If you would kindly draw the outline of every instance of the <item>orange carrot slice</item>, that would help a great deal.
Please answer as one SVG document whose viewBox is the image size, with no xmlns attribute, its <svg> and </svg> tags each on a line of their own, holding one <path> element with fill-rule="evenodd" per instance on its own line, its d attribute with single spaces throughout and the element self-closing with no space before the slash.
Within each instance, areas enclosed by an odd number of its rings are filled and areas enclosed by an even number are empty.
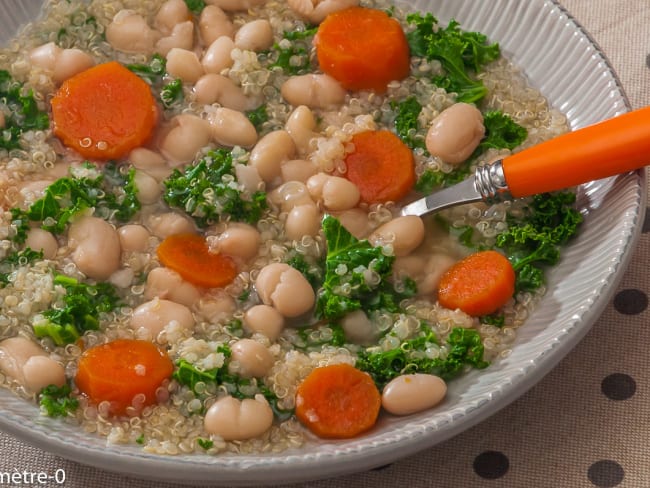
<svg viewBox="0 0 650 488">
<path fill-rule="evenodd" d="M 144 395 L 144 401 L 141 406 L 151 405 L 157 402 L 156 391 L 164 380 L 170 377 L 173 371 L 173 364 L 168 355 L 149 341 L 126 339 L 120 339 L 86 349 L 82 354 L 78 363 L 78 371 L 75 377 L 75 385 L 95 403 L 110 402 L 110 413 L 124 415 L 136 395 Z"/>
<path fill-rule="evenodd" d="M 155 101 L 148 84 L 139 77 L 117 62 L 113 61 L 92 67 L 66 80 L 55 94 L 51 102 L 55 136 L 60 138 L 65 145 L 76 150 L 82 157 L 99 160 L 117 159 L 124 156 L 131 150 L 142 145 L 149 140 L 156 123 L 158 113 Z"/>
<path fill-rule="evenodd" d="M 381 404 L 381 396 L 371 377 L 366 373 L 348 364 L 335 364 L 314 369 L 297 388 L 295 413 L 298 419 L 320 438 L 350 438 L 369 430 L 376 422 Z"/>
<path fill-rule="evenodd" d="M 367 131 L 355 134 L 351 140 L 355 150 L 346 156 L 346 177 L 358 187 L 361 194 L 361 200 L 367 203 L 397 202 L 407 195 L 412 188 L 416 180 L 414 161 L 412 151 L 396 135 L 387 130 Z"/>
<path fill-rule="evenodd" d="M 353 7 L 330 14 L 320 25 L 314 40 L 319 64 L 322 71 L 336 79 L 348 90 L 373 90 L 381 93 L 386 91 L 389 82 L 407 77 L 410 71 L 410 53 L 406 37 L 399 23 L 381 10 L 359 7 Z"/>
<path fill-rule="evenodd" d="M 179 273 L 183 279 L 196 285 L 209 288 L 216 287 L 222 287 L 232 282 L 238 272 L 236 264 L 233 259 L 226 255 L 210 251 L 208 244 L 202 236 L 195 234 L 176 234 L 168 237 L 158 246 L 157 253 L 160 262 L 165 266 Z"/>
<path fill-rule="evenodd" d="M 441 277 L 438 293 L 438 301 L 443 307 L 451 309 L 459 309 L 472 316 L 488 315 L 495 312 L 509 301 L 515 291 L 515 272 L 509 260 L 501 254 L 495 251 L 489 250 L 472 254 L 451 266 Z"/>
</svg>

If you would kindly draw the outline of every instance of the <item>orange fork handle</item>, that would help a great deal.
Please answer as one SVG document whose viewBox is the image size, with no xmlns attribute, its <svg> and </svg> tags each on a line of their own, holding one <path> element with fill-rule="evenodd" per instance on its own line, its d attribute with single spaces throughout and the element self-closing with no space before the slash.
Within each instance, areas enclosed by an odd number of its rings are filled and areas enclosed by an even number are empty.
<svg viewBox="0 0 650 488">
<path fill-rule="evenodd" d="M 520 197 L 567 188 L 580 184 L 638 169 L 650 163 L 650 107 L 645 107 L 563 135 L 504 158 L 502 164 L 506 183 L 513 197 Z"/>
</svg>

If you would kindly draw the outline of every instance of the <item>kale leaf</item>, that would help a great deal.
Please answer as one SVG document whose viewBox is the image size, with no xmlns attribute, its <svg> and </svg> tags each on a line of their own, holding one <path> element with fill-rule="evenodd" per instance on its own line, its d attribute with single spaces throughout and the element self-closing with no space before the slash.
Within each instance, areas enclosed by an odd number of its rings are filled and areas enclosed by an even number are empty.
<svg viewBox="0 0 650 488">
<path fill-rule="evenodd" d="M 149 62 L 150 63 L 135 63 L 126 65 L 126 67 L 152 85 L 156 85 L 161 84 L 166 72 L 166 61 L 164 57 L 159 54 L 154 54 Z"/>
<path fill-rule="evenodd" d="M 0 261 L 0 286 L 7 285 L 9 282 L 9 275 L 15 270 L 17 266 L 24 266 L 30 263 L 34 262 L 43 258 L 43 251 L 36 251 L 28 247 L 23 250 L 10 253 L 5 258 Z"/>
<path fill-rule="evenodd" d="M 510 218 L 508 222 L 509 228 L 496 236 L 496 246 L 503 249 L 514 267 L 516 274 L 516 291 L 533 291 L 544 284 L 544 266 L 556 264 L 560 258 L 560 247 L 576 234 L 583 218 L 579 211 L 572 207 L 575 202 L 575 193 L 568 191 L 548 193 L 533 196 L 529 205 L 523 215 L 517 219 Z"/>
<path fill-rule="evenodd" d="M 425 148 L 424 137 L 415 138 L 419 128 L 418 121 L 418 117 L 422 109 L 422 105 L 418 102 L 416 97 L 412 96 L 401 102 L 391 102 L 391 107 L 397 114 L 394 123 L 397 134 L 405 144 L 413 149 L 418 148 Z"/>
<path fill-rule="evenodd" d="M 53 417 L 66 416 L 73 412 L 78 408 L 79 404 L 78 400 L 71 397 L 71 388 L 67 383 L 60 387 L 52 384 L 43 388 L 39 395 L 39 404 L 45 411 L 48 416 Z"/>
<path fill-rule="evenodd" d="M 374 247 L 366 240 L 359 240 L 343 227 L 337 219 L 327 215 L 323 220 L 322 226 L 327 244 L 324 282 L 318 294 L 315 313 L 317 317 L 334 321 L 355 310 L 382 310 L 394 312 L 400 311 L 399 302 L 406 295 L 398 293 L 389 279 L 392 273 L 392 267 L 395 257 L 383 254 L 381 247 Z M 410 286 L 408 291 L 413 292 L 414 287 Z"/>
<path fill-rule="evenodd" d="M 296 75 L 303 74 L 309 71 L 311 62 L 309 54 L 311 49 L 311 39 L 317 31 L 317 27 L 311 27 L 303 30 L 289 31 L 284 32 L 283 38 L 280 42 L 273 45 L 271 54 L 269 58 L 275 60 L 269 64 L 268 68 L 271 69 L 276 67 L 281 69 L 286 75 Z"/>
<path fill-rule="evenodd" d="M 269 116 L 266 105 L 260 105 L 259 107 L 253 110 L 246 112 L 246 115 L 249 120 L 260 134 L 262 126 L 265 122 L 269 120 Z"/>
<path fill-rule="evenodd" d="M 430 358 L 422 354 L 428 348 L 439 343 L 435 334 L 430 330 L 419 336 L 402 342 L 397 348 L 386 351 L 376 352 L 361 351 L 355 364 L 356 367 L 369 373 L 380 390 L 389 382 L 396 377 L 405 374 L 419 373 L 432 374 L 439 376 L 445 380 L 453 379 L 468 365 L 477 369 L 484 369 L 490 364 L 483 359 L 484 349 L 480 334 L 474 329 L 468 329 L 457 327 L 452 330 L 446 340 L 448 352 L 447 357 Z"/>
<path fill-rule="evenodd" d="M 188 8 L 193 14 L 198 15 L 201 13 L 206 6 L 206 4 L 204 0 L 184 0 Z"/>
<path fill-rule="evenodd" d="M 423 16 L 419 13 L 407 15 L 407 22 L 413 25 L 414 29 L 407 33 L 407 38 L 412 55 L 425 58 L 431 60 L 435 59 L 441 62 L 445 75 L 433 77 L 433 82 L 447 91 L 457 93 L 457 102 L 478 102 L 487 94 L 487 90 L 481 81 L 470 77 L 469 71 L 479 72 L 485 64 L 495 60 L 500 56 L 500 49 L 498 43 L 488 44 L 486 35 L 476 32 L 467 32 L 460 30 L 458 21 L 451 20 L 445 29 L 439 28 L 438 21 L 431 13 L 427 13 Z"/>
<path fill-rule="evenodd" d="M 180 171 L 177 167 L 164 182 L 165 190 L 163 197 L 167 204 L 171 207 L 179 208 L 191 216 L 199 227 L 204 228 L 219 221 L 227 216 L 234 220 L 255 224 L 260 218 L 267 207 L 266 193 L 262 191 L 257 191 L 250 195 L 237 183 L 231 153 L 223 148 L 209 152 L 204 158 Z"/>
<path fill-rule="evenodd" d="M 181 79 L 175 79 L 168 83 L 163 86 L 160 92 L 160 99 L 162 104 L 165 109 L 170 109 L 179 104 L 184 100 L 183 84 Z"/>
<path fill-rule="evenodd" d="M 5 70 L 0 70 L 0 107 L 6 107 L 5 114 L 5 124 L 0 130 L 0 148 L 8 150 L 20 148 L 20 138 L 23 133 L 30 130 L 44 130 L 49 128 L 49 118 L 46 112 L 39 110 L 38 105 L 31 90 L 25 94 L 22 84 L 13 80 L 9 72 Z"/>
<path fill-rule="evenodd" d="M 89 176 L 60 178 L 46 188 L 43 197 L 34 202 L 24 214 L 28 220 L 36 222 L 43 222 L 42 228 L 56 234 L 62 234 L 65 230 L 68 223 L 79 212 L 92 208 L 95 215 L 108 220 L 114 219 L 120 222 L 129 221 L 139 210 L 141 206 L 137 196 L 137 188 L 135 184 L 135 170 L 131 167 L 124 175 L 113 162 L 103 165 L 102 172 L 93 177 Z"/>
<path fill-rule="evenodd" d="M 481 141 L 477 151 L 482 152 L 490 148 L 500 149 L 504 148 L 512 150 L 524 142 L 528 134 L 527 129 L 518 124 L 509 116 L 500 111 L 489 111 L 483 114 L 483 121 L 485 128 L 485 136 Z"/>
<path fill-rule="evenodd" d="M 71 277 L 63 275 L 56 275 L 53 282 L 64 287 L 65 293 L 62 298 L 64 306 L 60 308 L 52 308 L 45 311 L 41 314 L 42 318 L 34 320 L 33 327 L 35 335 L 40 338 L 49 337 L 59 346 L 75 342 L 85 331 L 99 329 L 100 314 L 111 312 L 119 306 L 119 298 L 113 284 L 106 282 L 101 282 L 94 285 L 82 283 Z"/>
</svg>

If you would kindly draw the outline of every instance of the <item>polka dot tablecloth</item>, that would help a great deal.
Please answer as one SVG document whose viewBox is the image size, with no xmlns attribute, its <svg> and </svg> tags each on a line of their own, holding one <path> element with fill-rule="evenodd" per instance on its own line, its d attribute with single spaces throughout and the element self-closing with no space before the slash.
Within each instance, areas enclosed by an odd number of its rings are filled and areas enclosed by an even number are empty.
<svg viewBox="0 0 650 488">
<path fill-rule="evenodd" d="M 413 456 L 372 471 L 292 486 L 313 488 L 490 487 L 508 488 L 615 487 L 625 488 L 650 487 L 650 314 L 647 295 L 650 291 L 650 220 L 646 220 L 638 247 L 613 299 L 591 331 L 557 367 L 518 400 L 485 421 L 452 439 Z M 619 76 L 633 107 L 637 109 L 650 103 L 650 0 L 563 0 L 563 5 L 592 36 L 606 54 Z M 133 479 L 78 464 L 24 444 L 4 434 L 0 434 L 0 472 L 28 471 L 65 472 L 65 484 L 58 486 L 93 488 L 117 487 L 144 488 L 172 488 L 169 484 Z"/>
</svg>

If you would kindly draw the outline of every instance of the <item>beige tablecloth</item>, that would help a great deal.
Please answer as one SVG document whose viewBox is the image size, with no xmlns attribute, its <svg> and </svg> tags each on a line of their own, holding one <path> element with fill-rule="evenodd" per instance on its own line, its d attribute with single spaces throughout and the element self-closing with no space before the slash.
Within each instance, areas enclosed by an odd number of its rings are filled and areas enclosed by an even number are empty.
<svg viewBox="0 0 650 488">
<path fill-rule="evenodd" d="M 650 312 L 648 308 L 650 248 L 650 225 L 648 221 L 630 265 L 612 301 L 588 335 L 561 364 L 521 398 L 484 422 L 452 439 L 418 454 L 373 471 L 295 486 L 319 488 L 484 487 L 514 488 L 571 487 L 650 487 Z M 606 54 L 617 72 L 634 109 L 650 103 L 650 0 L 563 0 L 563 5 L 586 29 Z M 75 463 L 27 445 L 0 432 L 0 472 L 31 471 L 65 474 L 65 484 L 52 486 L 100 488 L 108 487 L 165 488 L 173 485 L 128 478 Z"/>
</svg>

